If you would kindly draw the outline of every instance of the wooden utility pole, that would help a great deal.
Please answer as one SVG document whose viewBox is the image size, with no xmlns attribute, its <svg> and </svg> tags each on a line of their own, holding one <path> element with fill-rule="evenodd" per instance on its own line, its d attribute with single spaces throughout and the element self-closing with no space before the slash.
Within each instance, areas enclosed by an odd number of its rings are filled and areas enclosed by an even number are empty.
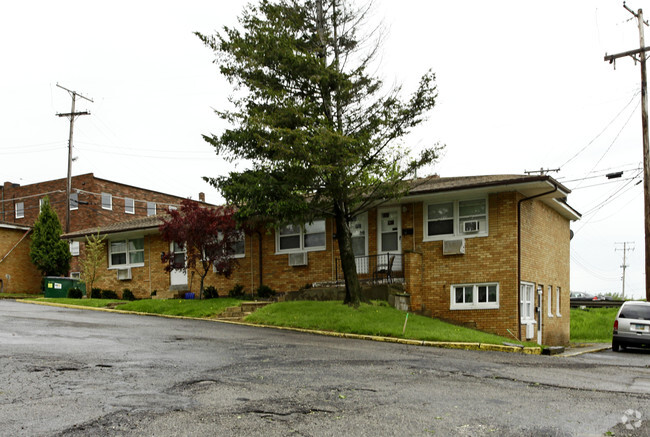
<svg viewBox="0 0 650 437">
<path fill-rule="evenodd" d="M 648 113 L 647 90 L 646 67 L 646 52 L 650 51 L 650 47 L 645 47 L 644 38 L 644 24 L 649 25 L 643 19 L 643 13 L 641 8 L 636 13 L 624 4 L 624 8 L 637 18 L 641 48 L 613 55 L 605 55 L 604 60 L 614 64 L 618 57 L 631 56 L 635 61 L 639 61 L 641 66 L 641 95 L 643 143 L 644 171 L 644 206 L 645 250 L 645 283 L 646 299 L 650 302 L 650 162 L 649 155 L 650 143 L 648 133 Z"/>
<path fill-rule="evenodd" d="M 625 285 L 626 269 L 628 266 L 626 263 L 626 255 L 627 251 L 633 251 L 635 247 L 629 247 L 627 246 L 634 243 L 632 242 L 624 242 L 620 243 L 614 243 L 618 245 L 622 244 L 624 248 L 620 249 L 615 249 L 615 251 L 623 250 L 623 264 L 621 265 L 622 271 L 622 290 L 621 297 L 625 300 Z"/>
<path fill-rule="evenodd" d="M 71 186 L 71 175 L 72 159 L 73 141 L 74 121 L 77 116 L 86 115 L 90 115 L 90 113 L 86 111 L 79 112 L 75 112 L 75 107 L 76 97 L 78 96 L 93 103 L 94 101 L 74 91 L 72 91 L 62 86 L 57 83 L 57 87 L 62 88 L 70 94 L 72 98 L 71 113 L 57 113 L 56 115 L 60 117 L 68 117 L 70 121 L 68 152 L 67 184 L 66 195 L 66 222 L 65 229 L 66 233 L 70 231 L 70 208 Z"/>
</svg>

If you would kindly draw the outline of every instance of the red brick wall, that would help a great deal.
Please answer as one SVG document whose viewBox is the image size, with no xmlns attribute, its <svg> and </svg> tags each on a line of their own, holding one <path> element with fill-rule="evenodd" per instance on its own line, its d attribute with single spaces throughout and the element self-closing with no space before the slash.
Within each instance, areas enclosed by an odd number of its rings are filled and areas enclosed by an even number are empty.
<svg viewBox="0 0 650 437">
<path fill-rule="evenodd" d="M 4 260 L 0 262 L 0 280 L 2 280 L 2 291 L 5 293 L 39 293 L 41 286 L 41 274 L 31 262 L 29 255 L 29 250 L 31 239 L 28 234 Z M 6 256 L 9 252 L 21 239 L 24 235 L 26 231 L 0 227 L 0 260 Z"/>
<path fill-rule="evenodd" d="M 70 231 L 76 231 L 128 220 L 147 215 L 146 201 L 157 203 L 157 212 L 161 213 L 171 205 L 179 205 L 184 198 L 97 178 L 91 173 L 72 177 L 72 193 L 79 191 L 78 196 L 78 209 L 70 211 Z M 0 220 L 23 225 L 33 225 L 37 219 L 40 212 L 38 201 L 47 195 L 53 208 L 62 224 L 63 231 L 65 234 L 66 212 L 66 178 L 21 186 L 15 186 L 8 182 L 4 182 L 3 193 L 4 202 L 0 206 Z M 112 210 L 102 209 L 101 193 L 107 193 L 112 195 Z M 24 202 L 24 218 L 15 219 L 15 202 Z M 134 199 L 135 213 L 131 214 L 125 213 L 125 197 Z M 73 256 L 71 260 L 71 272 L 80 272 L 79 257 Z M 83 242 L 79 250 L 83 253 Z"/>
<path fill-rule="evenodd" d="M 169 205 L 178 205 L 184 198 L 97 178 L 92 173 L 72 177 L 72 192 L 80 191 L 78 196 L 79 202 L 79 209 L 70 211 L 70 230 L 75 231 L 123 221 L 147 215 L 146 201 L 157 202 L 157 212 L 161 212 Z M 33 225 L 39 215 L 39 200 L 47 195 L 65 230 L 66 212 L 65 203 L 66 179 L 58 179 L 50 181 L 15 187 L 10 183 L 5 182 L 3 190 L 4 202 L 4 214 L 0 208 L 0 220 L 23 225 Z M 113 196 L 112 209 L 108 210 L 102 208 L 101 199 L 101 192 L 109 193 Z M 125 197 L 133 198 L 135 202 L 135 214 L 125 214 Z M 15 202 L 24 202 L 25 218 L 15 219 Z"/>
</svg>

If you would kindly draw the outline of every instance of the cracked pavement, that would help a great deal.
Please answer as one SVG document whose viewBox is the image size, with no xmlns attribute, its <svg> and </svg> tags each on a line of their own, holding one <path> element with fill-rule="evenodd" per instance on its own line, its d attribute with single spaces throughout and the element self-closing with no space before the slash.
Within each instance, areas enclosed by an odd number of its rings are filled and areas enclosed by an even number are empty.
<svg viewBox="0 0 650 437">
<path fill-rule="evenodd" d="M 263 435 L 267 436 L 396 435 L 521 436 L 592 436 L 612 432 L 616 435 L 648 435 L 650 386 L 649 354 L 595 354 L 571 358 L 443 349 L 346 339 L 204 321 L 170 319 L 51 307 L 0 301 L 0 420 L 3 424 L 3 434 L 16 436 Z M 627 429 L 621 418 L 627 410 L 640 412 L 639 428 Z"/>
</svg>

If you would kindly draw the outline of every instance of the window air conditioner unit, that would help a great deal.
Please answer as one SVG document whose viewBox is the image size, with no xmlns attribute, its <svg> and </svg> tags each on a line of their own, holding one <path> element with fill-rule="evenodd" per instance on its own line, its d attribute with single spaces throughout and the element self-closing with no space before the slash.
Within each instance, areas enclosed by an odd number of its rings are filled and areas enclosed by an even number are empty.
<svg viewBox="0 0 650 437">
<path fill-rule="evenodd" d="M 131 268 L 127 268 L 125 269 L 118 269 L 117 272 L 117 279 L 122 281 L 125 280 L 130 280 L 132 279 Z"/>
<path fill-rule="evenodd" d="M 298 253 L 293 253 L 289 254 L 289 266 L 306 266 L 308 263 L 308 257 L 307 252 L 302 252 Z"/>
<path fill-rule="evenodd" d="M 465 254 L 465 239 L 457 239 L 455 240 L 447 240 L 443 241 L 443 255 L 454 255 Z"/>
<path fill-rule="evenodd" d="M 466 233 L 475 233 L 479 231 L 479 221 L 477 220 L 472 220 L 470 221 L 465 221 L 463 224 L 463 231 Z"/>
</svg>

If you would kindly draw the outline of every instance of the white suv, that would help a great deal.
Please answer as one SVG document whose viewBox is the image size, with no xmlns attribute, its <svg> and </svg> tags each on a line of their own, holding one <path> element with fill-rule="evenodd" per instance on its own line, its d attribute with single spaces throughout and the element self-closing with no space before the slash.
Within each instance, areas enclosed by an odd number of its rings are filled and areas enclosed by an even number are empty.
<svg viewBox="0 0 650 437">
<path fill-rule="evenodd" d="M 612 343 L 612 350 L 617 353 L 620 347 L 650 347 L 650 303 L 646 302 L 632 301 L 625 301 L 621 307 L 615 319 Z"/>
</svg>

